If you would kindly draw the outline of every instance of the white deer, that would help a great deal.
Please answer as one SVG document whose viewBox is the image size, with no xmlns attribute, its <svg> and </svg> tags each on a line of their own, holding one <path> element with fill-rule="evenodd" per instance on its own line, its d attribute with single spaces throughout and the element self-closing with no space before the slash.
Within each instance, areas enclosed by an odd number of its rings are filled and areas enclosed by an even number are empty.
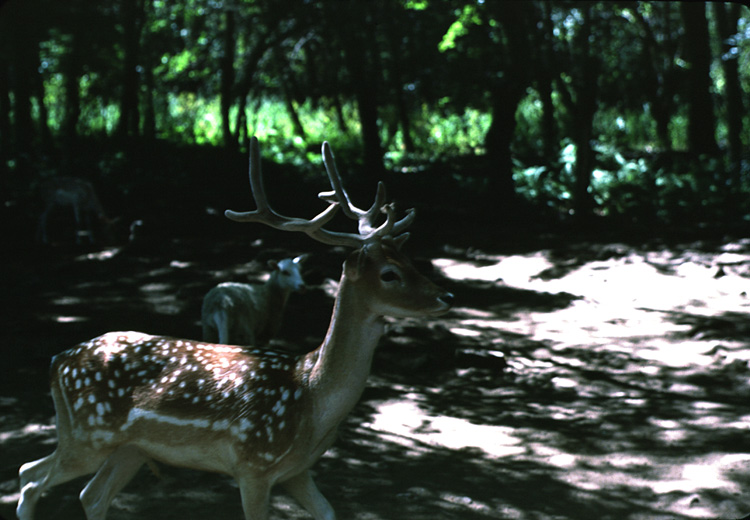
<svg viewBox="0 0 750 520">
<path fill-rule="evenodd" d="M 92 245 L 96 240 L 98 235 L 103 235 L 106 239 L 111 233 L 111 221 L 107 217 L 100 201 L 92 184 L 85 180 L 74 177 L 61 176 L 47 179 L 41 183 L 40 188 L 41 197 L 44 208 L 39 218 L 37 230 L 37 240 L 44 244 L 49 244 L 48 224 L 50 219 L 56 211 L 68 208 L 72 211 L 75 222 L 75 238 L 76 244 L 80 244 L 84 235 Z"/>
<path fill-rule="evenodd" d="M 271 487 L 279 483 L 317 520 L 334 520 L 335 512 L 313 483 L 310 468 L 335 440 L 337 428 L 358 400 L 364 388 L 375 348 L 384 330 L 383 316 L 422 317 L 442 315 L 452 307 L 453 296 L 417 272 L 399 249 L 407 236 L 404 231 L 414 218 L 413 210 L 396 222 L 393 204 L 384 204 L 385 188 L 380 182 L 374 205 L 366 212 L 352 205 L 342 186 L 328 143 L 323 144 L 323 158 L 334 191 L 319 195 L 331 205 L 311 220 L 281 216 L 269 206 L 262 184 L 259 145 L 253 137 L 250 154 L 250 182 L 258 210 L 241 213 L 226 211 L 228 218 L 241 222 L 260 222 L 281 230 L 302 232 L 326 244 L 357 248 L 346 257 L 327 335 L 318 349 L 301 356 L 163 337 L 131 332 L 111 332 L 55 356 L 51 368 L 51 391 L 56 410 L 58 446 L 52 455 L 23 465 L 20 470 L 21 494 L 16 511 L 20 520 L 31 520 L 37 500 L 48 487 L 96 472 L 79 496 L 89 520 L 103 520 L 114 495 L 152 458 L 173 465 L 225 473 L 237 479 L 246 520 L 267 520 Z M 358 233 L 337 232 L 322 228 L 339 209 L 358 222 Z M 382 211 L 387 217 L 381 225 L 375 223 Z"/>
<path fill-rule="evenodd" d="M 202 308 L 203 340 L 223 344 L 265 346 L 279 332 L 284 311 L 291 293 L 303 291 L 306 287 L 301 272 L 302 264 L 308 255 L 301 255 L 293 258 L 286 258 L 279 261 L 268 261 L 272 270 L 267 282 L 261 285 L 227 282 L 219 284 L 210 290 L 204 298 Z"/>
</svg>

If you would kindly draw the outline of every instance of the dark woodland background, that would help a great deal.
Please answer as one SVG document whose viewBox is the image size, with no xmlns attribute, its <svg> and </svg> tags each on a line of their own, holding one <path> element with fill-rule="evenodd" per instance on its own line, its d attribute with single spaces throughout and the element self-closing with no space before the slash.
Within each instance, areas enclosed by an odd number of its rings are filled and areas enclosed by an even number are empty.
<svg viewBox="0 0 750 520">
<path fill-rule="evenodd" d="M 201 297 L 219 281 L 262 281 L 268 260 L 312 252 L 304 273 L 311 290 L 291 298 L 279 345 L 300 351 L 316 348 L 325 332 L 345 252 L 292 233 L 230 222 L 223 211 L 254 209 L 246 172 L 249 136 L 260 138 L 266 186 L 271 204 L 283 214 L 310 218 L 325 207 L 316 194 L 328 188 L 319 146 L 329 140 L 354 204 L 368 208 L 378 180 L 384 180 L 399 211 L 416 206 L 417 217 L 405 250 L 420 270 L 457 295 L 456 307 L 443 317 L 418 320 L 390 320 L 362 400 L 341 427 L 340 439 L 315 467 L 319 485 L 342 519 L 377 520 L 493 519 L 554 520 L 660 520 L 743 517 L 750 512 L 750 327 L 750 10 L 740 3 L 451 0 L 10 0 L 0 3 L 0 264 L 4 305 L 0 320 L 0 518 L 14 518 L 19 465 L 51 453 L 57 440 L 47 374 L 51 355 L 108 331 L 124 329 L 199 339 Z M 239 494 L 228 478 L 162 466 L 159 477 L 145 469 L 116 499 L 108 518 L 240 518 Z M 47 218 L 47 241 L 40 232 L 51 183 L 73 177 L 91 183 L 100 202 L 87 205 L 91 230 L 77 235 L 71 208 L 55 203 Z M 80 480 L 57 487 L 41 500 L 38 518 L 81 519 Z M 275 495 L 273 518 L 308 518 L 288 497 Z"/>
<path fill-rule="evenodd" d="M 81 177 L 94 183 L 109 217 L 121 219 L 122 227 L 163 205 L 190 211 L 242 202 L 248 135 L 259 136 L 265 158 L 277 164 L 284 198 L 307 198 L 321 180 L 320 143 L 330 140 L 354 193 L 369 192 L 377 179 L 385 179 L 400 200 L 449 209 L 467 220 L 477 216 L 513 227 L 567 223 L 609 229 L 646 230 L 745 223 L 748 217 L 750 116 L 750 25 L 747 8 L 738 3 L 666 2 L 503 2 L 402 0 L 265 2 L 261 1 L 11 0 L 0 8 L 0 189 L 7 234 L 29 237 L 40 209 L 35 189 L 43 178 L 56 175 Z"/>
</svg>

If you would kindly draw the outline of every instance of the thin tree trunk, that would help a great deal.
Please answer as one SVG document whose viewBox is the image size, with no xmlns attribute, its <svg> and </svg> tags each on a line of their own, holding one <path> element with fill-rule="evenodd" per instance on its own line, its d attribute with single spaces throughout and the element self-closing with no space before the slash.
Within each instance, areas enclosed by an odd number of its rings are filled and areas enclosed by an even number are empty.
<svg viewBox="0 0 750 520">
<path fill-rule="evenodd" d="M 220 91 L 221 119 L 222 136 L 225 146 L 230 149 L 236 149 L 238 144 L 237 136 L 232 134 L 229 114 L 234 98 L 235 69 L 234 65 L 236 53 L 235 36 L 235 17 L 232 10 L 227 10 L 224 15 L 225 26 L 224 29 L 224 53 L 220 62 L 221 77 L 220 75 Z"/>
<path fill-rule="evenodd" d="M 120 119 L 118 123 L 117 133 L 120 137 L 135 136 L 139 134 L 140 117 L 138 103 L 138 89 L 139 81 L 137 68 L 139 56 L 139 14 L 142 10 L 142 0 L 123 0 L 121 4 L 123 15 L 124 49 L 123 74 L 123 82 L 120 103 Z"/>
<path fill-rule="evenodd" d="M 733 188 L 737 189 L 740 181 L 740 164 L 742 149 L 743 114 L 745 114 L 740 83 L 738 66 L 739 52 L 736 42 L 729 41 L 736 32 L 740 13 L 740 4 L 713 3 L 712 5 L 717 23 L 719 35 L 722 41 L 721 50 L 721 60 L 724 71 L 725 81 L 726 113 L 727 121 L 730 169 L 730 182 Z"/>
<path fill-rule="evenodd" d="M 688 140 L 690 152 L 697 155 L 706 154 L 715 154 L 718 149 L 715 134 L 716 125 L 713 104 L 710 91 L 711 84 L 710 71 L 711 56 L 710 51 L 708 26 L 706 16 L 706 4 L 702 2 L 681 2 L 680 6 L 685 29 L 685 57 L 688 64 L 688 111 L 689 115 L 688 128 Z"/>
<path fill-rule="evenodd" d="M 11 154 L 11 138 L 10 111 L 10 95 L 9 72 L 9 65 L 4 56 L 0 55 L 0 197 L 4 200 L 8 200 L 9 183 L 8 174 L 9 173 L 7 165 Z"/>
</svg>

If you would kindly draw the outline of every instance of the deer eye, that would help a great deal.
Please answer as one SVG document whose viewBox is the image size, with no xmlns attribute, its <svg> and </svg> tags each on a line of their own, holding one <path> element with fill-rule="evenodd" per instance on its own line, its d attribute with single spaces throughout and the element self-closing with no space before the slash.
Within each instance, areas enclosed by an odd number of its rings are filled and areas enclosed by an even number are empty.
<svg viewBox="0 0 750 520">
<path fill-rule="evenodd" d="M 400 276 L 394 270 L 390 269 L 385 269 L 387 270 L 382 271 L 380 277 L 382 281 L 388 283 L 393 282 L 400 281 Z"/>
</svg>

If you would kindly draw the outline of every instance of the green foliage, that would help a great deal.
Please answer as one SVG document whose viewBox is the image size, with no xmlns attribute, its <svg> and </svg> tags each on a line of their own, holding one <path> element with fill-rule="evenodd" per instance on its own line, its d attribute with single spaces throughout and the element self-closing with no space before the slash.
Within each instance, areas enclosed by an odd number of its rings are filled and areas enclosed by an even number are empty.
<svg viewBox="0 0 750 520">
<path fill-rule="evenodd" d="M 476 5 L 470 3 L 465 5 L 462 9 L 456 11 L 457 18 L 447 30 L 438 46 L 439 52 L 444 52 L 455 48 L 458 39 L 468 34 L 470 25 L 479 25 L 481 22 Z"/>
<path fill-rule="evenodd" d="M 391 170 L 412 171 L 459 165 L 479 156 L 483 167 L 454 168 L 449 175 L 469 195 L 484 196 L 487 186 L 513 187 L 532 202 L 566 214 L 576 204 L 574 187 L 587 180 L 595 214 L 624 219 L 671 218 L 708 205 L 721 206 L 728 189 L 736 199 L 750 191 L 749 159 L 732 166 L 718 157 L 662 162 L 666 154 L 690 151 L 691 88 L 682 13 L 678 4 L 654 2 L 636 4 L 547 2 L 510 3 L 469 0 L 401 0 L 386 2 L 266 2 L 238 0 L 124 3 L 120 0 L 54 2 L 50 0 L 15 2 L 12 20 L 0 19 L 0 80 L 0 124 L 0 168 L 18 172 L 33 151 L 65 147 L 69 136 L 157 138 L 175 144 L 244 149 L 248 134 L 260 137 L 267 158 L 302 169 L 319 171 L 319 143 L 328 139 L 349 164 L 365 169 L 363 149 L 384 154 L 384 165 Z M 727 60 L 737 60 L 741 93 L 745 102 L 750 89 L 750 11 L 743 7 L 728 51 L 718 36 L 716 9 L 707 9 L 712 55 L 709 91 L 717 119 L 715 138 L 724 151 L 730 141 Z M 508 103 L 515 120 L 492 126 L 499 102 Z M 490 127 L 510 149 L 492 155 L 488 149 Z M 750 148 L 750 114 L 745 106 L 740 143 Z M 590 146 L 592 163 L 581 174 L 575 159 Z M 494 182 L 512 174 L 513 185 Z M 136 122 L 125 127 L 130 113 Z M 130 98 L 125 85 L 134 85 Z"/>
</svg>

